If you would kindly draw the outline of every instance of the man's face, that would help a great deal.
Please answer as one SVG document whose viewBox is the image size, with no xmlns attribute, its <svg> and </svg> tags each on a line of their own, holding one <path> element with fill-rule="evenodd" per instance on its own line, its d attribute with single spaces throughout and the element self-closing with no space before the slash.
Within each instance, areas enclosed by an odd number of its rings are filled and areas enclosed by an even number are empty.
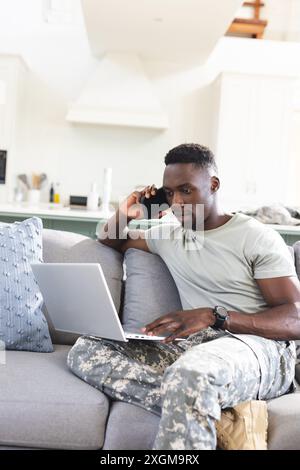
<svg viewBox="0 0 300 470">
<path fill-rule="evenodd" d="M 212 178 L 208 170 L 200 168 L 192 163 L 178 163 L 167 165 L 164 172 L 163 185 L 169 206 L 172 206 L 173 212 L 181 224 L 194 230 L 198 229 L 207 217 L 211 206 L 213 202 L 215 190 L 211 187 L 216 184 L 216 179 Z"/>
</svg>

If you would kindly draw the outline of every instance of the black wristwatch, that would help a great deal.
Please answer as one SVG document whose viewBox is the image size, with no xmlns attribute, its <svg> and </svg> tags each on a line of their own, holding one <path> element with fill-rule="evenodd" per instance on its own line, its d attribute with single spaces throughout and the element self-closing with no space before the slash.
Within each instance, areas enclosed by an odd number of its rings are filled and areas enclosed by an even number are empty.
<svg viewBox="0 0 300 470">
<path fill-rule="evenodd" d="M 215 306 L 213 310 L 213 312 L 215 316 L 215 322 L 213 326 L 211 327 L 218 329 L 224 329 L 224 324 L 227 319 L 228 319 L 229 315 L 228 311 L 225 307 L 221 306 Z"/>
</svg>

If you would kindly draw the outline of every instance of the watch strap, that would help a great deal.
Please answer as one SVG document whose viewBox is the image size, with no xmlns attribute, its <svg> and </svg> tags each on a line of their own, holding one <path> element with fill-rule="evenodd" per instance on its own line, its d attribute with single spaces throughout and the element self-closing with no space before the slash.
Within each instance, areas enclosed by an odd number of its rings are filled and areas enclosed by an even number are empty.
<svg viewBox="0 0 300 470">
<path fill-rule="evenodd" d="M 229 316 L 227 309 L 224 307 L 219 306 L 215 306 L 213 310 L 213 312 L 215 316 L 215 324 L 214 322 L 213 328 L 220 329 L 224 329 L 224 325 Z M 223 313 L 220 313 L 220 309 L 224 310 L 223 311 Z"/>
</svg>

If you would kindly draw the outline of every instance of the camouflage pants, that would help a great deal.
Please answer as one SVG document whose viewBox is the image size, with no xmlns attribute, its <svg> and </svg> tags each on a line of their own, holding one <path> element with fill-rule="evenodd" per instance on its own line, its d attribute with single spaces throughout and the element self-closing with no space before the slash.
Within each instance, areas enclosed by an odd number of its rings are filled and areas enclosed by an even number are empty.
<svg viewBox="0 0 300 470">
<path fill-rule="evenodd" d="M 161 416 L 158 432 L 153 449 L 192 449 L 196 450 L 216 448 L 216 438 L 215 421 L 220 419 L 221 409 L 233 406 L 240 402 L 273 396 L 278 396 L 287 392 L 293 379 L 293 366 L 290 354 L 282 361 L 286 347 L 277 348 L 276 342 L 256 337 L 261 344 L 261 339 L 265 344 L 263 349 L 271 366 L 268 369 L 269 379 L 264 381 L 264 390 L 261 389 L 261 371 L 260 364 L 252 348 L 238 339 L 223 332 L 216 332 L 210 328 L 180 343 L 166 344 L 156 342 L 132 340 L 125 343 L 84 336 L 78 339 L 68 355 L 68 365 L 72 372 L 89 384 L 97 388 L 113 399 L 123 401 L 140 406 L 151 412 Z"/>
</svg>

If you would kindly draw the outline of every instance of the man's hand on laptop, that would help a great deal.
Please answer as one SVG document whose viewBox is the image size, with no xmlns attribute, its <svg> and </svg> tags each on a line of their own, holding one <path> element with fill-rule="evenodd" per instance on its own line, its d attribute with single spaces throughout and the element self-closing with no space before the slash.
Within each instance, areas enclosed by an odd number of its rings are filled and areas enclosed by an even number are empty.
<svg viewBox="0 0 300 470">
<path fill-rule="evenodd" d="M 145 334 L 151 336 L 153 335 L 158 336 L 168 334 L 168 335 L 163 341 L 163 343 L 169 343 L 175 340 L 176 338 L 185 337 L 198 332 L 211 326 L 215 323 L 215 316 L 212 308 L 199 308 L 195 309 L 172 312 L 160 317 L 140 330 Z"/>
</svg>

